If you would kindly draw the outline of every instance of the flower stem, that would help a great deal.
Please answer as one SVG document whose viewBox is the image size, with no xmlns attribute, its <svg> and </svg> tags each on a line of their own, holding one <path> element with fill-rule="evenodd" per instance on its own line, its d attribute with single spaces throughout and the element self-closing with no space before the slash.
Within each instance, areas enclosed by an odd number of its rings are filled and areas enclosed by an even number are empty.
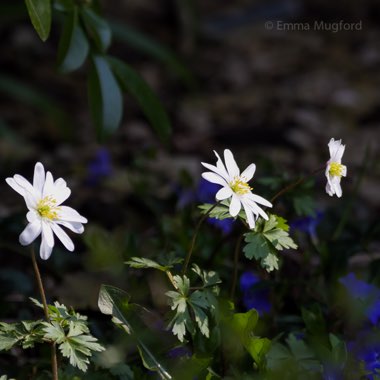
<svg viewBox="0 0 380 380">
<path fill-rule="evenodd" d="M 206 219 L 214 208 L 218 205 L 219 205 L 219 202 L 217 202 L 205 213 L 199 221 L 195 229 L 195 230 L 191 243 L 189 250 L 186 256 L 184 264 L 182 270 L 182 275 L 185 275 L 187 270 L 195 244 L 196 239 L 200 228 L 205 219 Z"/>
<path fill-rule="evenodd" d="M 49 323 L 50 319 L 46 299 L 45 292 L 40 272 L 38 266 L 33 246 L 31 250 L 31 255 L 33 267 L 37 282 L 43 306 L 45 317 Z M 58 380 L 58 368 L 55 342 L 51 342 L 51 364 L 52 368 L 53 380 Z"/>
<path fill-rule="evenodd" d="M 324 166 L 315 170 L 309 174 L 305 176 L 300 178 L 296 181 L 291 183 L 282 189 L 274 195 L 270 201 L 271 203 L 280 196 L 292 189 L 296 187 L 301 184 L 309 178 L 313 176 L 326 168 Z"/>
<path fill-rule="evenodd" d="M 241 244 L 243 238 L 243 234 L 241 234 L 238 239 L 235 246 L 234 255 L 234 263 L 233 276 L 231 288 L 230 293 L 230 299 L 233 301 L 235 295 L 237 280 L 238 272 L 238 268 L 239 256 Z"/>
</svg>

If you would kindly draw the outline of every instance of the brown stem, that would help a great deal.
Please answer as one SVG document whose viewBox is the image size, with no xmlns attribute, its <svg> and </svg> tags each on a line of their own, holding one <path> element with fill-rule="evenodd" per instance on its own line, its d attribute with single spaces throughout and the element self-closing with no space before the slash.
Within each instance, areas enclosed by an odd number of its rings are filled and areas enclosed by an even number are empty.
<svg viewBox="0 0 380 380">
<path fill-rule="evenodd" d="M 188 267 L 193 250 L 194 249 L 195 243 L 200 227 L 205 219 L 206 219 L 214 208 L 218 205 L 219 205 L 219 202 L 217 202 L 205 213 L 199 221 L 195 229 L 195 230 L 191 243 L 189 250 L 186 256 L 184 264 L 182 270 L 182 275 L 185 275 Z"/>
<path fill-rule="evenodd" d="M 49 323 L 50 319 L 46 299 L 45 292 L 40 272 L 38 266 L 33 246 L 31 250 L 31 255 L 33 267 L 39 290 L 43 306 L 45 317 Z M 51 364 L 52 368 L 53 380 L 58 380 L 58 368 L 55 342 L 51 342 Z"/>
<path fill-rule="evenodd" d="M 275 194 L 270 201 L 272 203 L 273 203 L 275 199 L 276 199 L 283 194 L 292 189 L 303 183 L 304 181 L 313 176 L 319 172 L 325 169 L 325 166 L 324 166 L 315 170 L 306 176 L 304 177 L 299 178 L 298 180 L 288 185 Z"/>
<path fill-rule="evenodd" d="M 230 297 L 232 301 L 233 301 L 236 289 L 237 280 L 238 272 L 238 268 L 239 256 L 241 244 L 243 238 L 243 234 L 241 234 L 237 240 L 234 252 L 234 263 L 233 276 L 231 288 L 230 293 Z"/>
</svg>

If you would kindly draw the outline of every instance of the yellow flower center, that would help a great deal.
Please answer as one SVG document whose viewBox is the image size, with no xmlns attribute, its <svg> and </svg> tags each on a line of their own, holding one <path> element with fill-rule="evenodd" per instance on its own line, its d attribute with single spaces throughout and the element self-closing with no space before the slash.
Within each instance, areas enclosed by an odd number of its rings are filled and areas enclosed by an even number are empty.
<svg viewBox="0 0 380 380">
<path fill-rule="evenodd" d="M 329 173 L 331 176 L 335 176 L 340 177 L 342 176 L 344 166 L 343 165 L 336 162 L 331 162 L 333 163 L 330 163 Z"/>
<path fill-rule="evenodd" d="M 60 208 L 56 206 L 56 200 L 50 196 L 46 196 L 38 202 L 37 207 L 37 211 L 41 217 L 47 218 L 51 220 L 59 218 L 58 217 L 58 212 Z"/>
<path fill-rule="evenodd" d="M 234 180 L 229 183 L 229 185 L 233 192 L 239 195 L 243 195 L 249 193 L 252 189 L 248 184 L 248 183 L 244 181 L 241 177 L 235 177 Z"/>
</svg>

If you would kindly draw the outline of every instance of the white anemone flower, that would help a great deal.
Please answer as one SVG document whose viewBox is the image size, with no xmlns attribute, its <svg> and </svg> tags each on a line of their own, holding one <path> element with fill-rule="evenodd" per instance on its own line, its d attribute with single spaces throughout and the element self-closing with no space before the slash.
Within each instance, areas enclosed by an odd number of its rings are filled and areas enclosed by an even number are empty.
<svg viewBox="0 0 380 380">
<path fill-rule="evenodd" d="M 82 223 L 87 223 L 87 219 L 80 215 L 77 211 L 70 207 L 61 205 L 70 195 L 71 191 L 67 186 L 66 182 L 60 177 L 55 182 L 52 175 L 48 170 L 45 175 L 45 169 L 39 161 L 35 166 L 34 170 L 33 185 L 22 176 L 17 174 L 10 178 L 5 178 L 8 185 L 21 195 L 23 196 L 27 207 L 29 211 L 26 216 L 29 223 L 20 235 L 19 240 L 20 244 L 24 246 L 31 244 L 41 233 L 40 257 L 46 261 L 51 255 L 54 245 L 54 233 L 58 238 L 69 251 L 74 251 L 74 245 L 72 241 L 65 231 L 60 227 L 63 226 L 76 233 L 81 234 L 84 230 Z"/>
<path fill-rule="evenodd" d="M 272 207 L 271 203 L 262 197 L 251 192 L 252 188 L 248 184 L 255 172 L 256 168 L 255 164 L 250 164 L 241 174 L 232 153 L 229 149 L 224 149 L 224 157 L 225 165 L 222 161 L 218 153 L 214 151 L 217 158 L 216 166 L 202 162 L 202 165 L 212 171 L 202 173 L 202 177 L 208 181 L 223 186 L 216 194 L 216 199 L 219 201 L 231 198 L 229 208 L 229 212 L 232 217 L 236 217 L 239 213 L 242 206 L 247 217 L 247 221 L 251 229 L 255 227 L 255 222 L 260 215 L 263 219 L 268 220 L 268 216 L 258 204 L 268 207 Z"/>
<path fill-rule="evenodd" d="M 338 197 L 342 197 L 342 189 L 340 183 L 342 175 L 344 178 L 347 174 L 347 167 L 341 164 L 341 160 L 344 153 L 345 147 L 341 142 L 341 140 L 336 140 L 335 141 L 333 137 L 328 144 L 330 154 L 330 158 L 327 162 L 326 167 L 325 174 L 327 178 L 326 191 L 332 197 L 335 193 Z"/>
</svg>

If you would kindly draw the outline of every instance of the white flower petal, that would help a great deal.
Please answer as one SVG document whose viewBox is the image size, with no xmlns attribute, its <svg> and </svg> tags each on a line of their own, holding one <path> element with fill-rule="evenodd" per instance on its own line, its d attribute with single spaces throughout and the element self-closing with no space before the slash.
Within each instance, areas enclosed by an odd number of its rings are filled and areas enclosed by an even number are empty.
<svg viewBox="0 0 380 380">
<path fill-rule="evenodd" d="M 52 228 L 50 223 L 45 221 L 42 221 L 42 237 L 46 242 L 46 243 L 49 247 L 53 247 L 54 245 L 54 234 L 53 236 Z"/>
<path fill-rule="evenodd" d="M 245 213 L 247 217 L 247 221 L 250 228 L 251 229 L 253 229 L 255 226 L 255 215 L 246 203 L 242 199 L 242 203 Z"/>
<path fill-rule="evenodd" d="M 216 199 L 220 201 L 228 198 L 232 196 L 233 194 L 233 192 L 231 188 L 229 187 L 222 187 L 216 194 Z"/>
<path fill-rule="evenodd" d="M 36 191 L 30 182 L 27 180 L 22 176 L 21 175 L 15 174 L 14 177 L 13 177 L 17 184 L 23 188 L 24 188 L 24 190 L 34 195 L 35 195 Z"/>
<path fill-rule="evenodd" d="M 28 245 L 31 243 L 40 235 L 41 231 L 41 221 L 37 220 L 33 222 L 28 224 L 21 234 L 20 233 L 19 240 L 20 244 L 24 246 Z"/>
<path fill-rule="evenodd" d="M 25 192 L 25 189 L 17 183 L 14 179 L 15 178 L 7 177 L 6 180 L 7 184 L 14 190 L 21 195 L 24 196 Z"/>
<path fill-rule="evenodd" d="M 74 250 L 74 245 L 72 241 L 65 231 L 57 224 L 56 223 L 52 223 L 51 226 L 52 230 L 63 244 L 67 250 L 72 251 Z"/>
<path fill-rule="evenodd" d="M 70 207 L 66 206 L 59 206 L 59 219 L 63 221 L 72 222 L 87 223 L 87 219 L 79 214 L 77 211 Z"/>
<path fill-rule="evenodd" d="M 206 163 L 201 162 L 202 165 L 213 172 L 217 174 L 223 178 L 224 178 L 228 183 L 229 179 L 227 172 L 225 170 L 221 170 L 221 169 L 213 165 Z"/>
<path fill-rule="evenodd" d="M 42 237 L 40 248 L 40 256 L 43 260 L 47 260 L 51 255 L 53 248 L 54 247 L 50 247 L 47 243 L 46 238 L 45 239 L 43 234 Z"/>
<path fill-rule="evenodd" d="M 234 194 L 233 193 L 229 209 L 230 215 L 233 217 L 237 216 L 241 209 L 241 203 L 238 197 Z"/>
<path fill-rule="evenodd" d="M 240 175 L 240 171 L 237 165 L 232 153 L 229 149 L 225 149 L 224 152 L 224 157 L 227 170 L 230 178 L 232 179 Z"/>
<path fill-rule="evenodd" d="M 326 187 L 325 189 L 327 193 L 329 196 L 333 196 L 334 193 L 332 188 L 329 182 L 326 183 Z"/>
<path fill-rule="evenodd" d="M 62 178 L 58 178 L 54 183 L 55 186 L 62 187 L 66 187 L 67 185 L 66 181 Z"/>
<path fill-rule="evenodd" d="M 203 174 L 202 172 L 202 177 L 208 181 L 214 183 L 218 184 L 224 186 L 222 187 L 228 186 L 228 184 L 225 179 L 224 179 L 220 176 L 212 172 L 204 172 Z"/>
<path fill-rule="evenodd" d="M 40 218 L 38 213 L 33 209 L 29 211 L 28 212 L 26 216 L 27 219 L 29 223 L 33 223 L 34 221 L 38 219 L 40 222 Z"/>
<path fill-rule="evenodd" d="M 263 205 L 268 207 L 272 207 L 273 206 L 269 201 L 262 197 L 256 194 L 250 193 L 245 196 L 249 199 L 251 199 L 255 202 Z"/>
<path fill-rule="evenodd" d="M 230 179 L 230 178 L 226 168 L 221 158 L 218 153 L 214 150 L 214 154 L 216 155 L 217 159 L 216 167 L 220 170 L 223 175 L 222 176 L 224 179 L 225 177 L 228 182 Z"/>
<path fill-rule="evenodd" d="M 247 207 L 249 207 L 255 215 L 260 215 L 263 219 L 268 220 L 269 218 L 265 211 L 260 208 L 252 199 L 246 198 L 245 199 L 241 201 L 245 203 L 246 203 Z"/>
<path fill-rule="evenodd" d="M 345 177 L 346 177 L 347 173 L 347 167 L 344 165 L 342 165 L 342 176 Z"/>
<path fill-rule="evenodd" d="M 69 198 L 71 191 L 68 187 L 56 187 L 55 185 L 54 190 L 54 191 L 52 195 L 55 200 L 57 201 L 57 205 L 59 205 Z"/>
<path fill-rule="evenodd" d="M 337 197 L 341 197 L 342 195 L 342 191 L 340 183 L 340 178 L 334 176 L 332 179 L 332 186 L 331 186 L 334 192 L 337 196 Z"/>
<path fill-rule="evenodd" d="M 69 229 L 75 233 L 80 234 L 84 232 L 84 227 L 81 223 L 75 222 L 70 222 L 59 220 L 55 222 Z"/>
<path fill-rule="evenodd" d="M 42 191 L 44 186 L 45 180 L 45 171 L 43 166 L 41 162 L 37 162 L 34 169 L 33 186 L 40 197 L 42 197 Z"/>
<path fill-rule="evenodd" d="M 49 170 L 46 174 L 45 185 L 44 183 L 43 192 L 43 197 L 44 197 L 51 195 L 51 197 L 54 193 L 54 182 L 53 177 L 50 171 Z"/>
<path fill-rule="evenodd" d="M 31 194 L 30 192 L 26 191 L 25 190 L 24 199 L 28 209 L 30 210 L 34 210 L 37 208 L 38 198 L 36 198 L 35 194 Z"/>
<path fill-rule="evenodd" d="M 249 182 L 252 178 L 254 174 L 256 169 L 256 165 L 253 163 L 252 163 L 242 172 L 241 177 L 246 181 L 244 182 Z"/>
</svg>

